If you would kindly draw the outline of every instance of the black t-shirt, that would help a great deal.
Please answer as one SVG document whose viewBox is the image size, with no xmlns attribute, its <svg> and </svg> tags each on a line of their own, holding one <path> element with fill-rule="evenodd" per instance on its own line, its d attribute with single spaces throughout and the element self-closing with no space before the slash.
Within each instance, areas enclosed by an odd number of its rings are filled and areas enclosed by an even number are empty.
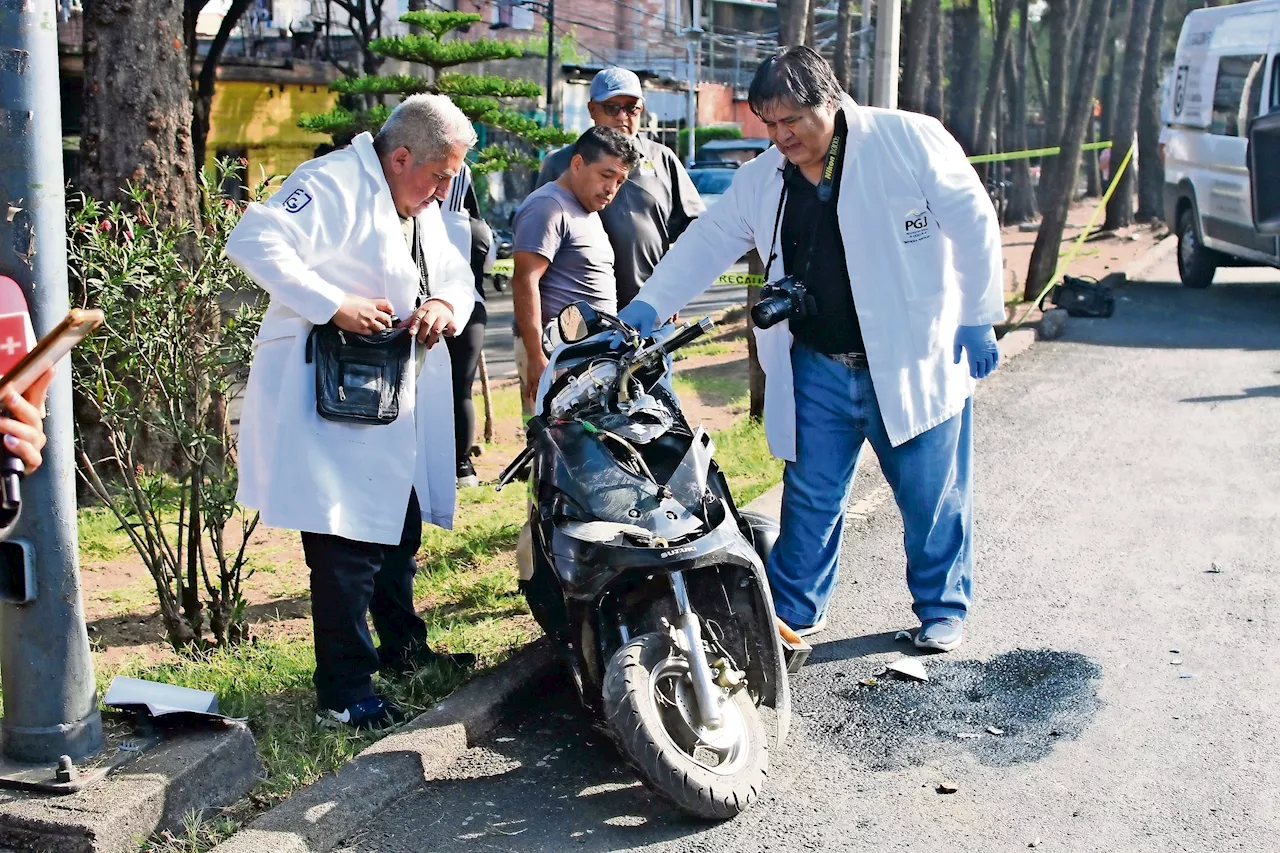
<svg viewBox="0 0 1280 853">
<path fill-rule="evenodd" d="M 840 178 L 846 146 L 842 144 L 837 159 L 831 199 L 825 206 L 818 198 L 817 189 L 795 168 L 787 168 L 785 173 L 786 195 L 781 232 L 782 255 L 785 273 L 799 277 L 817 304 L 817 312 L 809 317 L 791 321 L 790 328 L 797 340 L 821 353 L 865 353 L 865 348 L 851 291 L 845 253 L 837 218 L 837 201 L 840 188 Z M 837 114 L 836 133 L 845 139 L 847 131 L 843 115 Z M 805 261 L 808 252 L 813 252 L 811 261 Z"/>
</svg>

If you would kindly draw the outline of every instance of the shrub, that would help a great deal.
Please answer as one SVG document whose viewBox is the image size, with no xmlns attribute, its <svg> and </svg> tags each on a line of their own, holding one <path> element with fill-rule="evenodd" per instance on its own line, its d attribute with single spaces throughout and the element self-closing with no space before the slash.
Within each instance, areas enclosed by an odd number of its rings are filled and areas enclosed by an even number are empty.
<svg viewBox="0 0 1280 853">
<path fill-rule="evenodd" d="M 171 645 L 181 651 L 233 644 L 246 639 L 242 585 L 246 575 L 245 546 L 258 520 L 236 504 L 237 471 L 228 404 L 246 376 L 264 301 L 256 287 L 224 255 L 225 242 L 243 209 L 220 189 L 237 167 L 224 163 L 200 179 L 201 224 L 167 221 L 145 188 L 131 186 L 125 203 L 104 204 L 83 195 L 69 201 L 69 263 L 73 300 L 105 312 L 105 327 L 73 352 L 73 381 L 77 396 L 78 471 L 88 487 L 118 520 L 154 580 L 160 613 Z"/>
</svg>

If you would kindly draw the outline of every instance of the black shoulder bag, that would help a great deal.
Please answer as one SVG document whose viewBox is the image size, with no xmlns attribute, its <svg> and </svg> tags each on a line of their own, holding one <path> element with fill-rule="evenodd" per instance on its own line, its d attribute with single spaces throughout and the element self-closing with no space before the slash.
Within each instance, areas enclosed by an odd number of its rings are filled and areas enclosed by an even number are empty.
<svg viewBox="0 0 1280 853">
<path fill-rule="evenodd" d="M 395 328 L 397 320 L 393 318 L 393 328 L 370 334 L 359 334 L 342 330 L 332 321 L 313 328 L 307 341 L 306 361 L 315 364 L 316 405 L 319 416 L 331 421 L 371 425 L 385 425 L 395 421 L 399 413 L 399 396 L 412 348 L 412 337 L 407 328 Z M 420 246 L 417 222 L 415 217 L 413 239 L 413 253 L 420 275 L 419 305 L 429 295 L 425 263 Z"/>
</svg>

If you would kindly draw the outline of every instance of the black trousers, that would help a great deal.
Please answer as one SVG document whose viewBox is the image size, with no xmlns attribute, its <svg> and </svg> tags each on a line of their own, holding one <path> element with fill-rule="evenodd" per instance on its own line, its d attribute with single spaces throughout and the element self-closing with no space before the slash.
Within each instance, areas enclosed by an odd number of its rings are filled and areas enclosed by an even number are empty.
<svg viewBox="0 0 1280 853">
<path fill-rule="evenodd" d="M 316 667 L 313 679 L 320 707 L 342 710 L 374 695 L 371 677 L 381 666 L 381 662 L 407 656 L 426 643 L 426 626 L 413 607 L 413 582 L 416 571 L 415 555 L 420 546 L 422 522 L 416 492 L 411 492 L 400 543 L 394 546 L 361 542 L 331 535 L 302 532 L 301 539 L 310 575 Z M 376 649 L 366 621 L 370 613 L 382 646 Z"/>
<path fill-rule="evenodd" d="M 487 320 L 487 310 L 482 302 L 477 302 L 467 325 L 455 336 L 444 338 L 451 356 L 453 401 L 455 423 L 456 461 L 459 466 L 470 459 L 470 451 L 474 438 L 476 421 L 472 391 L 483 345 Z"/>
</svg>

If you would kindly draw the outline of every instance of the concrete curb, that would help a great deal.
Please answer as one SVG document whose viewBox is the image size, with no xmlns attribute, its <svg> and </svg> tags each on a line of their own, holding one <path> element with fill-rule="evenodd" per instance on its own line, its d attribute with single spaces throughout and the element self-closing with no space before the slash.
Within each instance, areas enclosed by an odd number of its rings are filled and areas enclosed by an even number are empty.
<svg viewBox="0 0 1280 853">
<path fill-rule="evenodd" d="M 526 646 L 495 669 L 476 678 L 401 729 L 373 744 L 335 773 L 298 792 L 213 849 L 213 853 L 323 853 L 335 847 L 392 802 L 409 793 L 422 783 L 436 778 L 501 721 L 503 704 L 552 670 L 557 658 L 552 643 L 544 637 Z"/>
<path fill-rule="evenodd" d="M 180 831 L 187 812 L 209 810 L 233 804 L 257 784 L 261 770 L 252 733 L 241 723 L 167 735 L 160 745 L 148 751 L 102 781 L 63 797 L 5 791 L 0 796 L 0 850 L 36 853 L 123 853 L 136 850 L 140 840 L 162 830 Z"/>
</svg>

